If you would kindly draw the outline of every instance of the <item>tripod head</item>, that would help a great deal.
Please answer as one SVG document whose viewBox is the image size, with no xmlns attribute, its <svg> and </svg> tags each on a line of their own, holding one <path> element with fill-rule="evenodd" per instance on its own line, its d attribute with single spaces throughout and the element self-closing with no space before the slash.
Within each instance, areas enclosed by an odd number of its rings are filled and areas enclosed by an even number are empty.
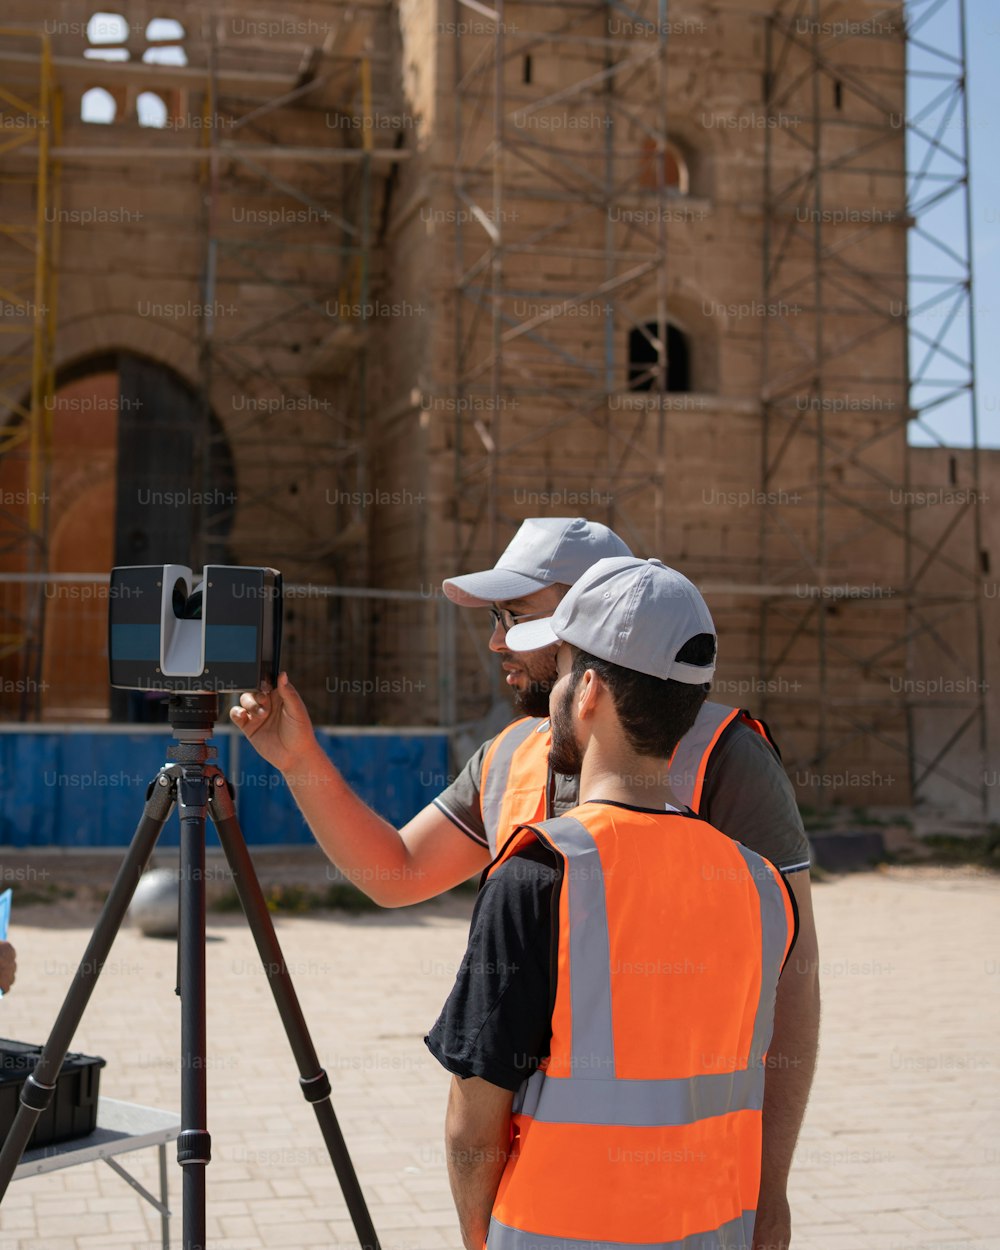
<svg viewBox="0 0 1000 1250">
<path fill-rule="evenodd" d="M 200 692 L 171 694 L 168 703 L 168 719 L 178 744 L 167 749 L 167 759 L 182 763 L 205 763 L 217 756 L 217 749 L 207 744 L 214 731 L 219 712 L 219 698 L 217 693 Z"/>
</svg>

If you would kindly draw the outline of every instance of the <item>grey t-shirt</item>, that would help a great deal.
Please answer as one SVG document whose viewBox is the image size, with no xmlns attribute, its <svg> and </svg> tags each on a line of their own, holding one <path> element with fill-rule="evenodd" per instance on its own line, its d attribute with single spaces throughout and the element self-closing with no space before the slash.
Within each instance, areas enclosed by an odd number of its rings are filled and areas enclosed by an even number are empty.
<svg viewBox="0 0 1000 1250">
<path fill-rule="evenodd" d="M 809 868 L 809 846 L 793 790 L 779 758 L 765 738 L 738 719 L 727 727 L 724 737 L 712 755 L 705 779 L 699 815 L 714 827 L 771 861 L 784 874 Z M 484 756 L 492 740 L 479 747 L 449 787 L 433 801 L 462 832 L 488 850 L 488 841 L 481 813 L 480 784 Z M 561 815 L 578 804 L 578 778 L 556 775 L 554 779 L 553 817 Z"/>
</svg>

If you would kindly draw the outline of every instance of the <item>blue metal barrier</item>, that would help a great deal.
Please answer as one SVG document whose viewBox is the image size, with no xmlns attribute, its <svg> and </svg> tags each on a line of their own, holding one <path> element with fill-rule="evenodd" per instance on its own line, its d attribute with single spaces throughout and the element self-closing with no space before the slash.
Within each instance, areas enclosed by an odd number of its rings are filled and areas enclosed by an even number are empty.
<svg viewBox="0 0 1000 1250">
<path fill-rule="evenodd" d="M 0 732 L 0 846 L 86 848 L 127 846 L 142 812 L 147 787 L 165 760 L 172 738 L 166 727 L 109 727 L 21 726 Z M 393 825 L 402 826 L 447 785 L 449 767 L 448 736 L 434 731 L 319 730 L 316 736 L 354 791 Z M 239 817 L 247 843 L 254 846 L 308 845 L 314 841 L 281 776 L 260 758 L 238 733 L 223 728 L 212 741 L 218 749 L 218 762 L 234 787 Z M 179 829 L 175 813 L 161 835 L 160 846 L 177 846 Z M 213 829 L 209 831 L 209 845 L 218 845 Z"/>
</svg>

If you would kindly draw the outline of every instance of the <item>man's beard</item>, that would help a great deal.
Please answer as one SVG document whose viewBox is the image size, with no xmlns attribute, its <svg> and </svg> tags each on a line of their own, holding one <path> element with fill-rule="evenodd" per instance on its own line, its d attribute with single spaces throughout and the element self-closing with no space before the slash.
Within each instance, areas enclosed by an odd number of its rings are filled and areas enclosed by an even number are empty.
<svg viewBox="0 0 1000 1250">
<path fill-rule="evenodd" d="M 552 736 L 549 757 L 549 763 L 553 772 L 568 776 L 578 776 L 582 768 L 583 756 L 573 730 L 572 707 L 574 691 L 569 682 L 555 709 L 551 723 Z"/>
<path fill-rule="evenodd" d="M 523 653 L 516 658 L 524 668 L 528 683 L 523 690 L 513 688 L 513 698 L 515 709 L 522 715 L 541 718 L 547 718 L 549 714 L 549 695 L 558 678 L 554 657 L 547 657 L 535 666 L 534 672 Z M 502 657 L 506 662 L 514 661 L 514 656 L 506 652 Z"/>
<path fill-rule="evenodd" d="M 547 718 L 549 713 L 549 695 L 554 683 L 544 681 L 540 682 L 530 681 L 528 686 L 523 690 L 514 690 L 514 707 L 521 715 L 540 718 Z"/>
</svg>

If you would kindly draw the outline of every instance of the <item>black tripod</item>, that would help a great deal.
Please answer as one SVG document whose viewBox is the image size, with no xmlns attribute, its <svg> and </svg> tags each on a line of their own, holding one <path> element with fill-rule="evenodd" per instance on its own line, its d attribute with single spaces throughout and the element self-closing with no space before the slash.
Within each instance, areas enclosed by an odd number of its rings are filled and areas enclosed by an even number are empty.
<svg viewBox="0 0 1000 1250">
<path fill-rule="evenodd" d="M 317 1057 L 237 818 L 226 777 L 212 762 L 217 750 L 207 744 L 218 716 L 217 694 L 178 694 L 169 699 L 169 719 L 178 743 L 167 750 L 168 760 L 149 787 L 143 814 L 36 1068 L 23 1086 L 17 1115 L 0 1152 L 0 1203 L 42 1111 L 48 1106 L 67 1051 L 159 835 L 176 802 L 180 807 L 179 960 L 182 1050 L 181 1131 L 178 1140 L 178 1161 L 183 1170 L 183 1250 L 206 1250 L 206 1169 L 211 1153 L 206 1097 L 205 814 L 211 816 L 234 877 L 236 889 L 260 956 L 298 1068 L 303 1096 L 312 1104 L 362 1249 L 379 1250 L 379 1243 L 330 1099 L 331 1084 Z"/>
</svg>

